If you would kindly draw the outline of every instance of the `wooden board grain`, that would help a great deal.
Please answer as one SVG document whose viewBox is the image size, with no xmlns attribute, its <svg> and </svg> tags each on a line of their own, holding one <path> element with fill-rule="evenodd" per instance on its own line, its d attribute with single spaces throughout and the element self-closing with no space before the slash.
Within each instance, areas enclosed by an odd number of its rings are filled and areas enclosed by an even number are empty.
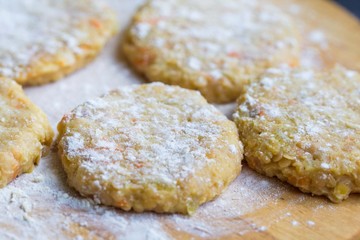
<svg viewBox="0 0 360 240">
<path fill-rule="evenodd" d="M 0 190 L 0 239 L 223 239 L 291 239 L 342 239 L 351 240 L 360 239 L 360 219 L 356 216 L 360 208 L 360 195 L 353 195 L 346 201 L 340 204 L 334 204 L 321 197 L 313 197 L 275 179 L 266 178 L 255 173 L 245 166 L 242 173 L 223 195 L 217 199 L 203 206 L 191 217 L 176 215 L 165 215 L 150 213 L 138 214 L 125 212 L 102 206 L 80 196 L 66 184 L 66 177 L 56 153 L 52 152 L 49 156 L 42 159 L 40 164 L 33 173 L 20 176 L 6 188 Z M 133 13 L 144 0 L 107 0 L 113 9 L 118 12 L 121 28 L 120 32 L 108 45 L 97 59 L 84 69 L 58 82 L 40 87 L 27 88 L 26 92 L 48 115 L 54 128 L 64 114 L 85 100 L 90 99 L 116 87 L 143 82 L 142 78 L 132 71 L 124 60 L 120 47 L 121 39 Z M 341 64 L 351 69 L 360 70 L 360 25 L 358 20 L 331 1 L 319 0 L 272 0 L 295 18 L 302 32 L 304 48 L 303 53 L 303 65 L 315 68 L 330 68 L 337 64 Z M 228 115 L 233 111 L 234 106 L 231 104 L 218 107 Z"/>
</svg>

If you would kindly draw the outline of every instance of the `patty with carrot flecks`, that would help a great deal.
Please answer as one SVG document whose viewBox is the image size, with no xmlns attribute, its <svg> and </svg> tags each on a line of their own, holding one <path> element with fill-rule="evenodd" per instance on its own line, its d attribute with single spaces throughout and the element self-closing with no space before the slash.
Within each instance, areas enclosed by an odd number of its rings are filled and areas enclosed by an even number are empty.
<svg viewBox="0 0 360 240">
<path fill-rule="evenodd" d="M 299 188 L 304 192 L 309 192 L 316 195 L 324 195 L 334 202 L 339 202 L 347 198 L 351 192 L 360 192 L 360 74 L 341 67 L 337 67 L 331 71 L 321 72 L 310 70 L 269 69 L 266 74 L 262 76 L 260 81 L 251 85 L 245 94 L 238 99 L 238 108 L 234 116 L 239 132 L 240 138 L 244 144 L 245 159 L 250 167 L 258 172 L 271 177 L 275 176 Z"/>
<path fill-rule="evenodd" d="M 245 87 L 259 76 L 265 69 L 282 64 L 293 66 L 298 65 L 299 47 L 299 35 L 296 27 L 289 17 L 277 7 L 261 0 L 256 1 L 238 0 L 220 1 L 212 0 L 208 1 L 174 0 L 150 0 L 134 16 L 123 46 L 126 56 L 134 68 L 141 73 L 150 81 L 158 81 L 191 89 L 199 90 L 206 99 L 211 102 L 222 103 L 234 101 Z"/>
</svg>

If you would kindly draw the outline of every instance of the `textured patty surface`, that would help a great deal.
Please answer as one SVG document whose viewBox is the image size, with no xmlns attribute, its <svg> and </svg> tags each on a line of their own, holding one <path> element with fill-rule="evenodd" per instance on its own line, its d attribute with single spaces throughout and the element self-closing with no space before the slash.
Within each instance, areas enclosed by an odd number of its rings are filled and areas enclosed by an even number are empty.
<svg viewBox="0 0 360 240">
<path fill-rule="evenodd" d="M 208 104 L 204 98 L 197 92 L 158 83 L 129 87 L 113 91 L 103 97 L 84 103 L 65 116 L 58 126 L 59 134 L 59 153 L 67 175 L 69 184 L 85 196 L 92 196 L 96 201 L 121 208 L 125 210 L 167 212 L 193 213 L 199 205 L 219 195 L 240 172 L 243 153 L 242 145 L 239 141 L 236 126 L 214 107 Z"/>
<path fill-rule="evenodd" d="M 278 8 L 263 0 L 252 1 L 244 0 L 229 0 L 225 1 L 209 0 L 205 1 L 181 0 L 150 0 L 135 15 L 124 44 L 124 50 L 128 59 L 135 69 L 142 73 L 151 81 L 158 81 L 191 89 L 199 90 L 208 101 L 222 103 L 236 100 L 244 86 L 256 78 L 267 68 L 281 64 L 296 65 L 298 61 L 299 46 L 297 29 L 289 17 Z"/>
<path fill-rule="evenodd" d="M 83 66 L 96 56 L 116 29 L 116 23 L 114 13 L 100 0 L 8 0 L 0 0 L 0 76 L 7 77 L 14 79 L 19 83 L 25 85 L 30 85 L 41 84 L 56 80 Z"/>
<path fill-rule="evenodd" d="M 17 176 L 22 173 L 31 172 L 35 164 L 40 160 L 43 147 L 51 144 L 53 137 L 53 132 L 45 114 L 26 97 L 21 87 L 14 81 L 0 77 L 0 187 L 4 187 Z"/>
<path fill-rule="evenodd" d="M 238 99 L 238 108 L 234 116 L 240 135 L 240 139 L 244 142 L 245 158 L 250 167 L 263 174 L 270 176 L 275 176 L 299 188 L 303 191 L 319 195 L 327 195 L 333 202 L 338 202 L 347 198 L 350 192 L 360 192 L 360 75 L 356 72 L 339 67 L 329 72 L 316 72 L 308 70 L 287 70 L 271 69 L 263 76 L 259 82 L 251 85 L 245 94 Z"/>
</svg>

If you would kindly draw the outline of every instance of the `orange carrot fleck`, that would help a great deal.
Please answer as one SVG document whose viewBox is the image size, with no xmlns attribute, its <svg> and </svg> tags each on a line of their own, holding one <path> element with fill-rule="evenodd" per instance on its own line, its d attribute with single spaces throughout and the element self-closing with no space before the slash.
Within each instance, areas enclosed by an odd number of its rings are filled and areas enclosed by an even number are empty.
<svg viewBox="0 0 360 240">
<path fill-rule="evenodd" d="M 156 18 L 150 18 L 145 20 L 145 22 L 151 25 L 155 25 L 161 20 L 163 19 L 158 17 Z"/>
<path fill-rule="evenodd" d="M 98 29 L 102 28 L 102 25 L 100 21 L 96 19 L 90 19 L 90 24 L 94 27 Z"/>
<path fill-rule="evenodd" d="M 136 163 L 134 164 L 136 168 L 141 168 L 145 165 L 142 163 Z"/>
<path fill-rule="evenodd" d="M 124 207 L 128 205 L 128 202 L 125 200 L 119 200 L 121 201 L 117 201 L 115 204 L 115 206 L 122 207 Z"/>
<path fill-rule="evenodd" d="M 229 51 L 228 56 L 236 58 L 240 58 L 241 54 L 240 56 L 240 53 L 233 51 L 231 52 L 230 53 Z"/>
<path fill-rule="evenodd" d="M 299 61 L 297 59 L 293 59 L 289 64 L 291 68 L 292 67 L 293 68 L 298 66 L 299 65 Z"/>
</svg>

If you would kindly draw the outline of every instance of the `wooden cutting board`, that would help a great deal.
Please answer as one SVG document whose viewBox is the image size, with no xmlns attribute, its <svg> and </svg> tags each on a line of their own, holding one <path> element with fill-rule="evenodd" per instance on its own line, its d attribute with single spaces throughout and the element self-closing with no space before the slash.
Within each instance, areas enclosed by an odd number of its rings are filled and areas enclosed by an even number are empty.
<svg viewBox="0 0 360 240">
<path fill-rule="evenodd" d="M 66 177 L 56 153 L 53 152 L 42 160 L 33 173 L 22 175 L 4 189 L 0 189 L 0 239 L 223 239 L 350 239 L 360 239 L 360 218 L 356 215 L 360 210 L 360 195 L 353 195 L 346 201 L 340 204 L 334 204 L 321 197 L 313 197 L 275 179 L 266 178 L 251 171 L 245 166 L 242 173 L 223 195 L 215 200 L 202 206 L 193 217 L 147 213 L 142 214 L 128 213 L 111 208 L 97 205 L 91 200 L 82 198 L 66 185 Z M 27 88 L 26 92 L 48 115 L 54 129 L 62 115 L 84 101 L 99 95 L 113 88 L 136 83 L 142 83 L 143 79 L 133 72 L 125 62 L 120 49 L 120 43 L 125 29 L 133 13 L 144 0 L 107 0 L 113 9 L 118 12 L 121 28 L 120 32 L 107 46 L 99 57 L 88 66 L 74 74 L 58 82 L 40 87 Z M 351 69 L 360 70 L 360 22 L 331 1 L 319 0 L 272 0 L 294 17 L 302 31 L 304 45 L 302 65 L 315 68 L 329 68 L 339 63 Z M 233 104 L 217 106 L 229 116 L 235 108 Z"/>
</svg>

